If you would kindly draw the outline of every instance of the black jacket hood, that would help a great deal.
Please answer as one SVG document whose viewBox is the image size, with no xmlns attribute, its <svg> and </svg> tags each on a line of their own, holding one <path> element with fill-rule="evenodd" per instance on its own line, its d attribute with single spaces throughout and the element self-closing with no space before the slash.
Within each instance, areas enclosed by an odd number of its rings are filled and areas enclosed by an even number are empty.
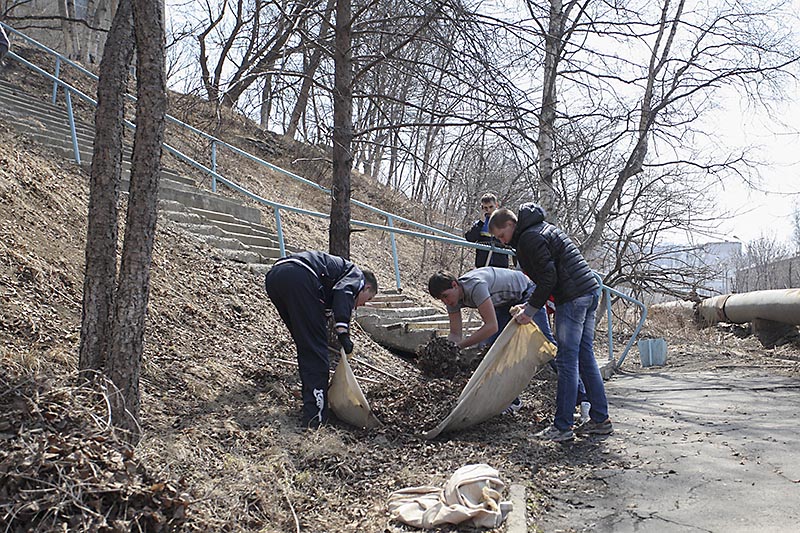
<svg viewBox="0 0 800 533">
<path fill-rule="evenodd" d="M 518 218 L 516 227 L 510 243 L 513 246 L 515 246 L 521 234 L 529 228 L 535 225 L 542 223 L 545 219 L 545 213 L 543 208 L 533 203 L 527 203 L 520 206 L 517 216 Z"/>
</svg>

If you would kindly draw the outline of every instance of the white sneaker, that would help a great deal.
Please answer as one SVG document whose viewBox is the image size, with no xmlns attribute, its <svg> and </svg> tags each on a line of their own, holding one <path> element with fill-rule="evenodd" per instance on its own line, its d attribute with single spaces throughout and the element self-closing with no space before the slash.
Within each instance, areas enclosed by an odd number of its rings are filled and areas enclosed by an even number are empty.
<svg viewBox="0 0 800 533">
<path fill-rule="evenodd" d="M 543 440 L 557 442 L 561 442 L 572 441 L 574 438 L 574 432 L 570 429 L 563 431 L 560 430 L 552 425 L 537 433 L 533 436 L 539 440 Z"/>
<path fill-rule="evenodd" d="M 589 402 L 581 402 L 579 409 L 579 414 L 576 413 L 574 417 L 574 424 L 577 426 L 586 422 L 590 419 L 589 414 L 590 409 L 591 405 Z"/>
<path fill-rule="evenodd" d="M 516 397 L 512 402 L 502 413 L 504 415 L 511 415 L 519 411 L 522 407 L 522 403 L 519 397 Z"/>
</svg>

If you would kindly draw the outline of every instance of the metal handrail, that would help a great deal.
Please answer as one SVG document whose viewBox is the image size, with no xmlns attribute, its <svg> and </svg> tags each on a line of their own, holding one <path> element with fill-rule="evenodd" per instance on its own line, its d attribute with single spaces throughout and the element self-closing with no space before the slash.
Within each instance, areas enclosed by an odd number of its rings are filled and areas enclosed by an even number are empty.
<svg viewBox="0 0 800 533">
<path fill-rule="evenodd" d="M 608 359 L 615 371 L 620 368 L 629 351 L 644 325 L 647 315 L 647 307 L 644 303 L 617 290 L 603 284 L 601 276 L 597 272 L 593 272 L 600 284 L 601 288 L 605 295 L 607 312 L 608 332 Z M 618 361 L 614 361 L 614 347 L 612 322 L 613 318 L 612 309 L 612 302 L 611 295 L 617 296 L 639 307 L 641 311 L 641 317 Z"/>
<path fill-rule="evenodd" d="M 323 218 L 330 218 L 330 215 L 288 205 L 266 199 L 252 192 L 228 179 L 164 142 L 163 148 L 175 157 L 226 185 L 235 191 L 241 193 L 259 203 L 277 210 L 281 209 L 292 212 Z M 391 222 L 386 226 L 353 219 L 351 223 L 357 226 L 389 232 L 393 235 L 400 234 L 423 238 L 470 248 L 487 250 L 507 255 L 515 255 L 512 250 L 498 248 L 494 246 L 472 243 L 456 237 L 432 235 L 394 227 Z M 14 53 L 9 51 L 8 57 L 20 62 L 35 72 L 53 81 L 64 90 L 67 96 L 68 114 L 76 162 L 80 163 L 74 116 L 72 109 L 70 94 L 74 94 L 93 106 L 98 105 L 95 100 L 69 84 L 56 78 L 42 69 Z M 128 128 L 135 129 L 135 124 L 124 119 L 124 123 Z M 279 227 L 279 243 L 283 242 L 282 232 Z M 281 245 L 281 256 L 285 256 L 285 247 Z M 389 214 L 390 220 L 397 218 L 403 218 Z M 393 248 L 396 254 L 396 244 Z M 399 273 L 397 279 L 399 284 Z"/>
<path fill-rule="evenodd" d="M 283 168 L 268 162 L 186 123 L 168 114 L 166 120 L 187 130 L 211 142 L 211 152 L 212 170 L 216 171 L 217 146 L 225 147 L 234 153 L 251 160 L 259 164 L 327 194 L 332 194 L 331 190 Z M 4 23 L 0 22 L 3 27 L 33 45 L 55 57 L 55 79 L 52 97 L 54 104 L 56 99 L 58 86 L 61 85 L 59 78 L 61 63 L 64 62 L 95 81 L 99 81 L 99 77 L 84 67 Z M 380 215 L 424 230 L 458 239 L 463 238 L 438 228 L 431 226 L 391 213 L 355 199 L 351 199 L 351 203 Z M 136 97 L 126 93 L 126 97 L 131 101 L 136 101 Z M 216 193 L 216 182 L 212 179 L 212 191 Z"/>
</svg>

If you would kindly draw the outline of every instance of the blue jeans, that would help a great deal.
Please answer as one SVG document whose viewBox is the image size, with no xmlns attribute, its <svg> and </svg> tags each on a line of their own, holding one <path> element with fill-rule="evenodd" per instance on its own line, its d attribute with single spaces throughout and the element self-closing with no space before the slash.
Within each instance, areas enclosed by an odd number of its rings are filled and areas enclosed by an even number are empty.
<svg viewBox="0 0 800 533">
<path fill-rule="evenodd" d="M 599 290 L 557 305 L 555 314 L 558 349 L 555 361 L 558 368 L 558 380 L 554 426 L 563 432 L 572 427 L 574 407 L 577 400 L 579 379 L 583 381 L 588 399 L 591 404 L 590 417 L 594 422 L 604 422 L 608 417 L 608 407 L 603 380 L 594 356 L 593 347 L 596 319 L 595 315 L 599 300 Z"/>
</svg>

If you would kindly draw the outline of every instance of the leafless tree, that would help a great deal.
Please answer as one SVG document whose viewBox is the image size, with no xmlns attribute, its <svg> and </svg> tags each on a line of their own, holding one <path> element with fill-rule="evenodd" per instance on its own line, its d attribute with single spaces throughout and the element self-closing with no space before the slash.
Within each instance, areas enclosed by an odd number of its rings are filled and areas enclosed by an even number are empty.
<svg viewBox="0 0 800 533">
<path fill-rule="evenodd" d="M 97 133 L 93 147 L 89 196 L 85 275 L 84 279 L 79 369 L 104 371 L 111 335 L 111 324 L 116 278 L 118 227 L 118 204 L 123 144 L 123 117 L 129 70 L 134 50 L 134 34 L 132 4 L 123 0 L 116 12 L 109 34 L 109 39 L 116 44 L 104 48 L 98 85 L 98 104 L 95 116 L 95 129 Z"/>
<path fill-rule="evenodd" d="M 334 117 L 333 122 L 333 172 L 329 234 L 329 245 L 330 253 L 349 259 L 350 255 L 350 211 L 351 177 L 353 158 L 351 148 L 353 136 L 352 111 L 353 70 L 352 55 L 352 13 L 350 0 L 336 0 L 335 46 L 334 51 L 335 75 L 333 98 Z"/>
<path fill-rule="evenodd" d="M 134 22 L 136 39 L 137 77 L 136 128 L 132 160 L 125 233 L 114 313 L 112 339 L 106 372 L 120 393 L 111 400 L 112 413 L 117 425 L 129 430 L 132 440 L 138 441 L 140 434 L 138 419 L 140 399 L 139 380 L 143 350 L 144 330 L 149 294 L 150 271 L 157 216 L 157 200 L 165 119 L 167 106 L 164 37 L 165 33 L 163 4 L 162 0 L 134 0 Z"/>
<path fill-rule="evenodd" d="M 779 264 L 789 257 L 788 248 L 773 235 L 762 234 L 761 236 L 747 243 L 744 254 L 739 258 L 736 279 L 736 292 L 742 292 L 786 288 L 782 282 L 783 274 Z"/>
<path fill-rule="evenodd" d="M 166 89 L 163 3 L 159 0 L 136 0 L 132 3 L 122 1 L 112 25 L 113 45 L 104 50 L 104 71 L 99 90 L 100 105 L 96 121 L 96 143 L 90 188 L 89 231 L 87 235 L 87 264 L 81 338 L 81 369 L 101 369 L 114 385 L 110 397 L 113 424 L 126 430 L 130 440 L 135 443 L 139 437 L 139 378 L 143 348 L 143 336 L 149 291 L 149 274 L 155 234 L 158 182 L 166 109 Z M 115 281 L 116 247 L 116 209 L 121 163 L 122 96 L 135 39 L 137 64 L 136 125 L 124 238 L 119 278 Z"/>
<path fill-rule="evenodd" d="M 688 9 L 686 0 L 663 0 L 656 10 L 632 2 L 615 4 L 613 9 L 585 11 L 592 23 L 573 25 L 573 46 L 566 46 L 560 74 L 561 86 L 572 85 L 578 93 L 585 92 L 584 104 L 562 111 L 561 122 L 601 118 L 606 122 L 607 140 L 579 157 L 589 157 L 595 152 L 612 150 L 616 155 L 612 168 L 615 173 L 603 200 L 596 208 L 594 225 L 581 244 L 586 252 L 600 244 L 607 224 L 631 178 L 650 165 L 684 164 L 682 149 L 689 139 L 701 140 L 704 133 L 697 124 L 699 118 L 713 107 L 714 98 L 722 87 L 738 89 L 756 104 L 767 98 L 771 91 L 780 91 L 780 81 L 798 60 L 798 53 L 781 31 L 779 5 L 754 9 L 744 4 L 718 4 L 707 10 Z M 716 159 L 703 164 L 711 172 L 733 179 L 750 176 L 755 170 L 742 155 L 715 155 Z M 642 65 L 635 61 L 637 55 L 619 54 L 608 47 L 590 47 L 589 43 L 600 38 L 612 40 L 620 49 L 633 50 L 636 42 L 646 43 L 649 57 Z M 609 95 L 616 105 L 597 104 L 591 93 Z M 635 95 L 635 100 L 627 97 L 626 93 Z"/>
</svg>

